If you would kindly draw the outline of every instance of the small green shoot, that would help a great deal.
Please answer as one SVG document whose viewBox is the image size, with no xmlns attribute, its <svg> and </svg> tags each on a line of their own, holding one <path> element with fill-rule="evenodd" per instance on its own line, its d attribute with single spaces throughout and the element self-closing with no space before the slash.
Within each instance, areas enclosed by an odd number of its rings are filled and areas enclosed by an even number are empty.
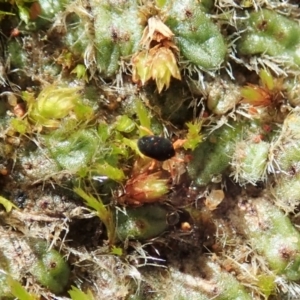
<svg viewBox="0 0 300 300">
<path fill-rule="evenodd" d="M 1 203 L 4 207 L 7 213 L 9 213 L 12 209 L 13 208 L 17 209 L 19 208 L 12 203 L 12 202 L 1 196 L 0 197 L 0 205 Z"/>
<path fill-rule="evenodd" d="M 111 165 L 104 161 L 93 166 L 93 171 L 94 171 L 103 176 L 107 176 L 109 178 L 118 182 L 119 182 L 125 179 L 125 175 L 122 169 L 117 168 Z"/>
<path fill-rule="evenodd" d="M 107 140 L 111 135 L 111 133 L 108 125 L 104 123 L 100 123 L 97 130 L 98 134 L 101 139 L 102 143 L 106 142 Z"/>
<path fill-rule="evenodd" d="M 155 0 L 155 3 L 157 7 L 161 8 L 166 4 L 166 0 Z"/>
<path fill-rule="evenodd" d="M 141 127 L 144 128 L 142 127 L 149 129 L 150 131 L 151 124 L 151 120 L 149 116 L 149 113 L 146 108 L 142 101 L 138 99 L 136 99 L 135 110 L 137 114 Z M 141 129 L 141 136 L 144 135 L 143 133 L 144 129 L 143 132 Z M 148 135 L 148 132 L 147 133 Z"/>
<path fill-rule="evenodd" d="M 92 108 L 84 104 L 79 92 L 83 89 L 80 87 L 70 87 L 66 85 L 51 84 L 43 88 L 35 100 L 32 95 L 24 92 L 22 95 L 23 99 L 27 102 L 28 112 L 28 117 L 33 123 L 47 127 L 51 127 L 56 128 L 60 127 L 61 120 L 69 116 L 73 118 L 72 112 L 75 113 L 76 119 L 79 122 L 89 120 L 93 117 L 93 113 Z"/>
<path fill-rule="evenodd" d="M 12 16 L 16 15 L 13 13 L 2 11 L 0 10 L 0 21 L 7 15 Z"/>
<path fill-rule="evenodd" d="M 89 82 L 88 75 L 87 76 L 87 71 L 86 67 L 82 64 L 77 64 L 75 68 L 71 71 L 71 74 L 75 74 L 78 79 L 83 79 L 85 82 Z"/>
<path fill-rule="evenodd" d="M 26 6 L 19 5 L 17 4 L 19 12 L 19 16 L 21 20 L 25 22 L 27 24 L 29 23 L 30 19 L 30 13 L 29 8 L 25 7 Z"/>
<path fill-rule="evenodd" d="M 191 149 L 193 151 L 201 142 L 203 138 L 203 137 L 200 133 L 202 125 L 202 121 L 195 121 L 194 123 L 190 122 L 186 123 L 186 124 L 188 128 L 188 132 L 186 138 L 186 140 L 183 146 L 185 150 Z"/>
<path fill-rule="evenodd" d="M 136 153 L 140 155 L 142 155 L 139 150 L 137 144 L 136 140 L 132 140 L 127 138 L 123 138 L 122 140 L 123 144 L 130 148 L 132 150 Z"/>
<path fill-rule="evenodd" d="M 96 298 L 94 298 L 92 293 L 88 288 L 87 293 L 85 293 L 79 289 L 73 286 L 71 286 L 72 289 L 68 291 L 69 294 L 72 300 L 93 300 Z"/>
<path fill-rule="evenodd" d="M 248 84 L 248 85 L 241 88 L 241 94 L 243 98 L 242 103 L 246 103 L 250 104 L 254 106 L 266 106 L 264 107 L 271 105 L 272 101 L 269 91 L 262 87 L 250 84 Z"/>
<path fill-rule="evenodd" d="M 30 132 L 30 127 L 28 123 L 27 119 L 18 119 L 14 118 L 10 120 L 10 124 L 13 129 L 14 130 L 19 133 L 22 134 L 27 134 L 25 133 Z"/>
<path fill-rule="evenodd" d="M 70 69 L 74 64 L 74 54 L 66 49 L 65 48 L 56 60 L 57 63 L 61 65 L 64 69 Z M 71 73 L 75 73 L 74 68 Z"/>
<path fill-rule="evenodd" d="M 36 300 L 40 299 L 40 297 L 36 295 L 28 293 L 25 289 L 18 281 L 14 280 L 11 276 L 7 276 L 7 283 L 10 288 L 11 292 L 13 296 L 20 300 Z"/>
<path fill-rule="evenodd" d="M 123 254 L 123 249 L 119 247 L 113 246 L 112 245 L 111 252 L 111 253 L 118 256 L 122 256 Z"/>
<path fill-rule="evenodd" d="M 29 111 L 33 108 L 32 107 L 36 100 L 34 93 L 34 92 L 23 91 L 22 93 L 21 91 L 21 96 L 23 100 L 27 103 L 27 112 L 31 112 Z"/>
<path fill-rule="evenodd" d="M 263 87 L 264 87 L 270 91 L 272 91 L 273 90 L 275 86 L 274 81 L 272 76 L 269 72 L 264 69 L 261 69 L 259 73 L 259 76 L 261 80 Z"/>
<path fill-rule="evenodd" d="M 86 193 L 80 188 L 78 187 L 79 188 L 74 188 L 74 192 L 84 199 L 86 203 L 86 205 L 93 209 L 97 212 L 97 214 L 100 219 L 104 224 L 106 228 L 109 242 L 110 246 L 114 244 L 115 236 L 115 225 L 114 218 L 113 214 L 109 208 L 105 207 L 100 197 L 98 195 L 97 199 L 91 195 Z"/>
<path fill-rule="evenodd" d="M 275 276 L 273 275 L 262 274 L 257 277 L 258 280 L 257 284 L 260 290 L 264 295 L 267 299 L 276 289 Z"/>
<path fill-rule="evenodd" d="M 136 127 L 136 125 L 134 121 L 130 119 L 127 115 L 123 115 L 118 117 L 116 122 L 115 125 L 116 130 L 121 131 L 119 132 L 129 133 L 133 131 Z"/>
</svg>

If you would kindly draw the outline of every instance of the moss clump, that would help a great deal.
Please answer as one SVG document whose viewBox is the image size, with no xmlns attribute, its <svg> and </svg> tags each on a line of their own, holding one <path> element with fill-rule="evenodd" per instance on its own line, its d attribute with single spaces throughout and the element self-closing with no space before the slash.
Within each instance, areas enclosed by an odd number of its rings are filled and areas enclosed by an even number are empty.
<svg viewBox="0 0 300 300">
<path fill-rule="evenodd" d="M 217 176 L 223 173 L 229 165 L 232 156 L 235 148 L 234 141 L 242 137 L 244 127 L 240 124 L 236 124 L 236 127 L 228 126 L 224 125 L 219 129 L 214 132 L 207 140 L 199 145 L 193 152 L 193 157 L 191 161 L 188 165 L 188 171 L 190 176 L 194 179 L 196 184 L 200 186 L 203 186 L 208 184 L 214 176 Z"/>
<path fill-rule="evenodd" d="M 2 213 L 0 230 L 9 227 L 9 233 L 22 232 L 22 236 L 44 237 L 50 244 L 61 240 L 61 248 L 73 264 L 73 272 L 79 293 L 90 289 L 96 298 L 117 299 L 224 299 L 299 298 L 299 234 L 296 229 L 299 223 L 300 179 L 299 151 L 300 147 L 299 102 L 299 7 L 292 1 L 165 0 L 147 1 L 104 0 L 44 1 L 1 1 L 0 81 L 1 95 L 0 142 L 0 181 L 2 197 L 19 205 L 18 211 L 5 201 L 5 206 L 13 209 Z M 53 298 L 68 284 L 69 267 L 55 250 L 48 251 L 45 243 L 21 243 L 19 237 L 0 232 L 0 266 L 31 291 L 38 290 L 44 297 Z M 138 141 L 146 134 L 149 142 L 144 152 Z M 161 263 L 165 268 L 147 268 Z M 170 155 L 163 154 L 170 149 Z"/>
<path fill-rule="evenodd" d="M 207 70 L 217 68 L 224 62 L 227 51 L 227 47 L 224 39 L 219 29 L 203 11 L 203 8 L 201 4 L 197 2 L 189 0 L 182 1 L 171 1 L 166 4 L 168 10 L 166 23 L 175 34 L 175 40 L 180 50 L 181 55 L 192 64 L 201 69 L 205 69 Z"/>
<path fill-rule="evenodd" d="M 251 12 L 249 18 L 242 27 L 247 30 L 242 34 L 241 38 L 237 45 L 239 53 L 243 55 L 266 54 L 276 57 L 281 57 L 288 64 L 293 63 L 298 66 L 300 65 L 300 58 L 297 49 L 299 48 L 300 40 L 300 30 L 298 24 L 294 21 L 273 11 L 265 9 L 263 9 L 257 12 Z"/>
<path fill-rule="evenodd" d="M 49 289 L 52 292 L 56 294 L 62 292 L 65 288 L 69 280 L 70 270 L 68 265 L 62 257 L 60 253 L 53 249 L 52 250 L 48 250 L 36 244 L 34 246 L 38 260 L 31 266 L 30 271 L 35 277 L 38 282 Z M 38 242 L 41 243 L 41 241 Z"/>
<path fill-rule="evenodd" d="M 159 206 L 155 205 L 144 205 L 146 206 L 135 208 L 127 208 L 125 212 L 118 212 L 116 215 L 116 219 L 117 227 L 116 231 L 118 238 L 122 241 L 129 239 L 146 240 L 155 237 L 164 232 L 168 228 L 167 223 L 167 211 L 163 208 Z"/>
<path fill-rule="evenodd" d="M 64 291 L 69 280 L 70 270 L 68 265 L 59 252 L 53 249 L 49 250 L 46 242 L 40 239 L 26 238 L 18 234 L 1 229 L 1 241 L 2 243 L 0 249 L 1 265 L 3 272 L 0 277 L 0 297 L 9 296 L 11 295 L 10 285 L 7 284 L 8 277 L 20 282 L 30 274 L 34 279 L 54 293 L 60 293 Z M 12 257 L 17 257 L 20 250 L 22 254 L 17 261 L 13 260 Z"/>
<path fill-rule="evenodd" d="M 233 175 L 236 181 L 238 181 L 241 185 L 244 183 L 250 183 L 255 184 L 260 181 L 265 181 L 266 177 L 268 157 L 270 145 L 268 142 L 260 141 L 256 142 L 246 141 L 240 141 L 242 142 L 237 142 L 235 151 L 234 152 L 231 164 L 233 169 Z"/>
<path fill-rule="evenodd" d="M 94 40 L 97 51 L 96 55 L 98 68 L 103 77 L 109 77 L 116 74 L 120 67 L 120 63 L 122 58 L 132 54 L 137 51 L 139 42 L 142 35 L 142 27 L 139 23 L 138 5 L 138 1 L 101 1 L 101 4 L 97 1 L 90 1 L 94 17 L 95 40 Z"/>
<path fill-rule="evenodd" d="M 252 247 L 265 258 L 271 269 L 277 274 L 282 275 L 289 280 L 296 281 L 300 279 L 300 235 L 287 216 L 268 200 L 264 198 L 257 198 L 252 201 L 248 210 L 244 215 L 244 219 L 240 226 L 249 238 L 251 242 Z"/>
<path fill-rule="evenodd" d="M 83 130 L 78 130 L 72 134 L 68 135 L 68 138 L 64 133 L 61 137 L 56 134 L 51 135 L 47 138 L 52 157 L 56 160 L 60 167 L 65 170 L 68 170 L 74 174 L 79 173 L 92 163 L 92 160 L 95 156 L 97 151 L 101 150 L 100 143 L 101 141 L 98 136 L 96 132 L 92 130 L 85 129 Z"/>
<path fill-rule="evenodd" d="M 76 117 L 79 122 L 83 120 L 91 119 L 93 113 L 91 107 L 84 105 L 78 92 L 82 89 L 78 87 L 70 87 L 54 84 L 44 88 L 35 100 L 30 93 L 24 93 L 23 97 L 28 106 L 28 116 L 30 120 L 36 124 L 36 126 L 43 126 L 53 128 L 59 127 L 62 119 L 72 115 Z"/>
</svg>

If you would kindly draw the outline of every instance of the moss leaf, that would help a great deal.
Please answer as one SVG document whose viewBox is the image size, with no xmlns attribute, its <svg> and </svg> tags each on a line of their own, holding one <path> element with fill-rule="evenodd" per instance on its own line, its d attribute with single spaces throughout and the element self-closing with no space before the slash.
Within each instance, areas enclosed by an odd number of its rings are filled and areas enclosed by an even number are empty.
<svg viewBox="0 0 300 300">
<path fill-rule="evenodd" d="M 29 294 L 25 289 L 19 282 L 15 280 L 10 276 L 8 276 L 7 279 L 7 283 L 10 287 L 11 291 L 12 294 L 20 300 L 35 300 L 40 299 L 40 297 L 36 295 Z"/>
<path fill-rule="evenodd" d="M 94 300 L 94 298 L 90 290 L 87 290 L 87 293 L 85 293 L 79 289 L 73 286 L 72 285 L 72 289 L 68 291 L 69 294 L 72 300 Z"/>
<path fill-rule="evenodd" d="M 1 203 L 4 207 L 6 211 L 7 212 L 9 212 L 13 209 L 11 208 L 15 208 L 17 209 L 19 208 L 12 203 L 12 202 L 1 196 L 0 197 L 0 205 Z"/>
</svg>

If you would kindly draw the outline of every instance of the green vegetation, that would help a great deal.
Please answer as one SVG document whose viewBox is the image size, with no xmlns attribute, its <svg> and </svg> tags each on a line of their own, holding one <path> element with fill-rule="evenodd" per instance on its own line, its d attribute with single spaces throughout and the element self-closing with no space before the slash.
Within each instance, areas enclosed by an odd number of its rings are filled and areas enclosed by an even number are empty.
<svg viewBox="0 0 300 300">
<path fill-rule="evenodd" d="M 300 178 L 299 47 L 300 43 L 299 8 L 295 1 L 174 0 L 138 1 L 108 0 L 30 0 L 0 1 L 0 205 L 0 298 L 38 299 L 62 297 L 74 299 L 193 299 L 197 300 L 218 299 L 298 299 L 300 292 L 300 241 L 299 228 Z M 144 142 L 146 150 L 139 146 Z"/>
<path fill-rule="evenodd" d="M 245 23 L 244 27 L 246 30 L 238 44 L 238 51 L 242 54 L 246 55 L 261 54 L 267 54 L 271 56 L 282 56 L 287 64 L 295 64 L 299 66 L 300 61 L 298 52 L 296 50 L 299 46 L 300 40 L 299 35 L 300 31 L 297 22 L 294 21 L 273 11 L 265 9 L 257 12 L 252 12 Z"/>
</svg>

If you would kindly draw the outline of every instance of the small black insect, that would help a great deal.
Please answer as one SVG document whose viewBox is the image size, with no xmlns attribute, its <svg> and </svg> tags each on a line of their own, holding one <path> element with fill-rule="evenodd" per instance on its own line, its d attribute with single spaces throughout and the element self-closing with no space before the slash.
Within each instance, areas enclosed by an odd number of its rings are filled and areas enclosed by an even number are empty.
<svg viewBox="0 0 300 300">
<path fill-rule="evenodd" d="M 26 200 L 27 200 L 27 195 L 22 191 L 18 191 L 15 196 L 15 201 L 16 205 L 20 208 L 24 208 Z"/>
<path fill-rule="evenodd" d="M 175 156 L 175 150 L 172 143 L 169 139 L 163 137 L 152 135 L 147 135 L 149 136 L 144 136 L 139 139 L 137 143 L 139 149 L 142 154 L 149 157 L 159 161 L 164 161 L 171 158 L 171 157 Z"/>
</svg>

